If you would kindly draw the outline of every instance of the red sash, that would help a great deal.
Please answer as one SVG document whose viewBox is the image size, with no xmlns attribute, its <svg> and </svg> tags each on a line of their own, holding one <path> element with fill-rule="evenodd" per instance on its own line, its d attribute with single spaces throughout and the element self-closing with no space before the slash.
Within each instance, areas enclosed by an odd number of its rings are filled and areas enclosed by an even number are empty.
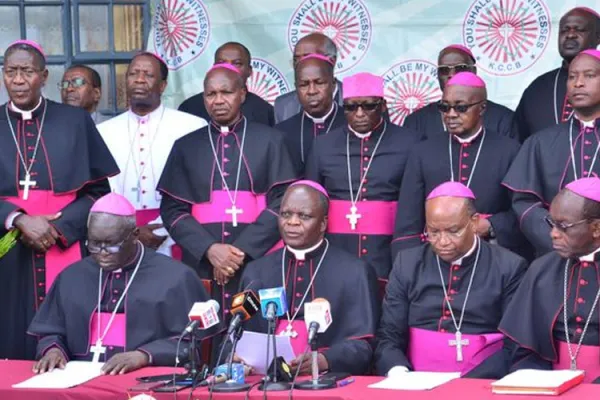
<svg viewBox="0 0 600 400">
<path fill-rule="evenodd" d="M 330 205 L 328 219 L 328 233 L 337 234 L 355 234 L 378 235 L 393 235 L 395 219 L 397 208 L 397 202 L 383 201 L 360 201 L 356 203 L 357 213 L 361 215 L 356 225 L 356 229 L 352 230 L 348 219 L 346 215 L 350 214 L 351 202 L 343 200 L 330 200 Z"/>
<path fill-rule="evenodd" d="M 577 358 L 577 369 L 585 371 L 584 383 L 590 383 L 600 376 L 600 346 L 590 345 L 582 345 Z M 553 364 L 553 369 L 557 370 L 562 369 L 566 370 L 570 368 L 570 360 L 567 342 L 557 341 L 558 361 Z M 572 351 L 575 352 L 577 346 L 571 343 Z"/>
</svg>

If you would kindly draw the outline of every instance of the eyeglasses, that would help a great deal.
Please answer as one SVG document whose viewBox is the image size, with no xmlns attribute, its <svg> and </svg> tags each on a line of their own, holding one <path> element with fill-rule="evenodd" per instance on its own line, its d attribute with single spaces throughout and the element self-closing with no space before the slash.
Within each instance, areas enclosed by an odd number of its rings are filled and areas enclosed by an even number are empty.
<svg viewBox="0 0 600 400">
<path fill-rule="evenodd" d="M 478 102 L 470 104 L 463 104 L 451 105 L 447 103 L 439 102 L 437 106 L 440 112 L 445 113 L 451 112 L 449 111 L 453 109 L 458 113 L 463 113 L 467 112 L 470 108 L 476 105 L 480 104 L 484 102 L 484 100 Z"/>
<path fill-rule="evenodd" d="M 443 235 L 447 235 L 448 239 L 453 240 L 459 239 L 466 231 L 469 225 L 467 223 L 463 228 L 459 230 L 454 232 L 450 231 L 436 231 L 432 232 L 428 230 L 424 234 L 427 239 L 431 242 L 436 242 L 441 239 Z"/>
<path fill-rule="evenodd" d="M 585 219 L 581 220 L 571 223 L 566 223 L 554 221 L 548 214 L 544 219 L 546 223 L 551 227 L 549 228 L 555 228 L 560 231 L 565 233 L 568 229 L 573 227 L 584 223 L 589 222 L 589 219 Z"/>
<path fill-rule="evenodd" d="M 473 67 L 472 65 L 464 64 L 459 64 L 455 65 L 439 65 L 438 68 L 438 75 L 445 76 L 449 75 L 452 73 L 469 72 L 473 71 Z"/>
<path fill-rule="evenodd" d="M 92 241 L 86 241 L 85 244 L 88 250 L 92 254 L 97 254 L 104 250 L 110 254 L 116 254 L 120 252 L 125 242 L 129 239 L 133 232 L 132 230 L 124 240 L 120 242 L 113 245 L 98 244 Z"/>
<path fill-rule="evenodd" d="M 65 90 L 72 86 L 74 88 L 79 88 L 87 84 L 87 82 L 84 78 L 78 77 L 77 77 L 70 80 L 63 80 L 62 82 L 58 83 L 58 88 L 61 90 Z"/>
<path fill-rule="evenodd" d="M 366 112 L 371 112 L 376 110 L 382 102 L 378 100 L 378 102 L 371 103 L 351 104 L 343 104 L 343 107 L 346 112 L 355 112 L 360 108 L 361 108 Z"/>
<path fill-rule="evenodd" d="M 13 78 L 17 76 L 20 71 L 22 75 L 23 75 L 28 78 L 32 78 L 35 74 L 41 72 L 41 70 L 33 68 L 27 67 L 22 68 L 20 67 L 12 68 L 14 67 L 10 67 L 8 68 L 4 68 L 3 71 L 6 76 L 10 78 Z"/>
</svg>

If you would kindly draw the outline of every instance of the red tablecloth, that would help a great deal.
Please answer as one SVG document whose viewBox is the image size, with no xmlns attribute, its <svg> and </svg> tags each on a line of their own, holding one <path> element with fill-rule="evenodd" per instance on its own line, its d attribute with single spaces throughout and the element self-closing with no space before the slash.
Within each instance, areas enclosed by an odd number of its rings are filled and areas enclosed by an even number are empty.
<svg viewBox="0 0 600 400">
<path fill-rule="evenodd" d="M 10 386 L 32 376 L 31 369 L 33 363 L 22 361 L 0 361 L 0 400 L 85 400 L 89 399 L 100 400 L 126 400 L 138 394 L 132 392 L 128 393 L 128 389 L 136 384 L 135 377 L 173 373 L 173 368 L 146 368 L 127 375 L 100 377 L 78 387 L 64 390 L 14 389 Z M 370 389 L 366 386 L 377 381 L 382 377 L 356 377 L 356 382 L 342 388 L 313 392 L 295 390 L 293 396 L 299 399 L 330 400 L 396 400 L 400 399 L 431 400 L 451 399 L 470 400 L 479 400 L 504 398 L 508 400 L 522 400 L 548 399 L 548 396 L 501 396 L 491 394 L 490 380 L 458 379 L 430 391 L 398 391 Z M 600 385 L 583 384 L 560 396 L 561 399 L 583 400 L 600 398 Z M 216 394 L 212 397 L 216 400 L 225 400 L 244 399 L 244 394 Z M 174 400 L 173 393 L 146 393 L 159 400 Z M 208 400 L 208 389 L 202 388 L 194 391 L 194 399 Z M 267 399 L 288 399 L 288 392 L 270 392 Z M 253 400 L 263 400 L 263 392 L 254 389 L 249 397 Z M 189 394 L 189 390 L 177 392 L 177 399 L 187 400 Z"/>
</svg>

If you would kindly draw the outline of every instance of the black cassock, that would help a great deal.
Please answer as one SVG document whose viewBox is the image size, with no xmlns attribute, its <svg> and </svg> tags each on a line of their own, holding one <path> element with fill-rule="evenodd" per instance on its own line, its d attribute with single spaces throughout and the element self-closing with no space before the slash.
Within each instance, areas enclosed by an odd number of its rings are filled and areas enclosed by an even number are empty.
<svg viewBox="0 0 600 400">
<path fill-rule="evenodd" d="M 431 137 L 437 134 L 442 134 L 445 130 L 441 114 L 437 106 L 437 101 L 415 111 L 411 114 L 407 116 L 402 126 L 421 132 L 425 137 Z M 486 110 L 484 116 L 484 126 L 490 132 L 517 139 L 518 135 L 513 124 L 513 111 L 506 107 L 497 103 L 488 100 Z"/>
<path fill-rule="evenodd" d="M 306 165 L 306 178 L 318 182 L 324 186 L 330 197 L 330 204 L 327 236 L 331 243 L 363 259 L 374 267 L 378 277 L 386 280 L 392 265 L 390 250 L 398 196 L 407 159 L 413 145 L 419 141 L 421 137 L 419 133 L 385 121 L 372 132 L 370 136 L 362 139 L 350 132 L 346 126 L 316 139 Z M 349 140 L 350 161 L 352 181 L 352 197 L 359 196 L 356 205 L 359 218 L 355 230 L 352 229 L 348 217 L 352 205 L 349 184 L 347 150 L 347 140 Z M 373 161 L 363 185 L 358 193 L 361 177 L 365 174 L 371 158 Z M 385 129 L 385 133 L 376 152 L 375 148 Z"/>
<path fill-rule="evenodd" d="M 554 364 L 560 364 L 561 368 L 568 369 L 570 362 L 568 355 L 561 347 L 566 345 L 566 332 L 564 328 L 563 301 L 566 260 L 553 251 L 534 261 L 529 268 L 500 324 L 500 330 L 515 342 L 506 348 L 512 350 L 512 370 L 527 368 L 544 369 L 552 369 Z M 582 261 L 576 259 L 569 261 L 567 316 L 570 342 L 574 353 L 579 342 L 599 288 L 600 276 L 600 258 L 597 254 L 594 260 Z M 599 376 L 600 360 L 597 356 L 600 339 L 599 333 L 600 311 L 596 306 L 581 345 L 595 348 L 595 356 L 591 361 L 596 373 L 592 375 L 589 369 L 585 381 L 594 379 Z M 585 368 L 582 360 L 590 349 L 582 348 L 578 361 L 578 367 Z"/>
<path fill-rule="evenodd" d="M 330 244 L 321 266 L 308 293 L 305 302 L 309 302 L 316 298 L 324 298 L 329 301 L 331 308 L 332 325 L 322 334 L 318 335 L 318 345 L 328 362 L 330 372 L 348 372 L 354 375 L 363 375 L 368 373 L 371 365 L 372 353 L 371 342 L 374 336 L 379 316 L 379 302 L 377 298 L 377 280 L 373 270 L 361 260 Z M 304 307 L 300 303 L 316 270 L 325 250 L 326 245 L 324 241 L 319 247 L 306 255 L 303 261 L 297 260 L 289 250 L 281 249 L 274 253 L 248 264 L 241 280 L 240 289 L 250 288 L 256 292 L 260 289 L 282 287 L 282 254 L 285 250 L 285 258 L 283 262 L 286 292 L 290 317 L 299 309 L 296 320 L 304 320 Z M 260 315 L 255 315 L 251 320 L 245 323 L 245 330 L 267 333 L 267 321 Z M 279 321 L 287 324 L 286 316 L 282 316 Z"/>
<path fill-rule="evenodd" d="M 546 129 L 529 138 L 523 145 L 503 181 L 504 185 L 514 192 L 513 197 L 513 208 L 519 218 L 521 229 L 534 248 L 538 257 L 552 250 L 550 235 L 550 229 L 544 219 L 548 212 L 549 205 L 558 192 L 569 183 L 579 178 L 589 176 L 596 176 L 600 171 L 600 163 L 596 162 L 596 157 L 600 136 L 598 129 L 599 120 L 595 122 L 595 128 L 585 128 L 577 119 Z M 573 160 L 571 156 L 570 131 L 573 138 L 573 149 L 576 173 L 574 175 Z"/>
<path fill-rule="evenodd" d="M 32 165 L 30 178 L 37 183 L 29 190 L 28 199 L 24 200 L 23 186 L 19 184 L 26 174 L 14 142 L 6 115 L 6 105 L 0 107 L 0 132 L 3 138 L 0 148 L 0 170 L 3 178 L 0 182 L 0 236 L 6 234 L 6 220 L 12 212 L 20 209 L 31 215 L 50 215 L 60 211 L 63 215 L 52 223 L 61 235 L 61 239 L 45 254 L 36 253 L 19 241 L 0 261 L 0 298 L 5 305 L 0 314 L 0 319 L 11 328 L 0 331 L 0 358 L 23 359 L 34 359 L 36 344 L 34 338 L 26 335 L 26 329 L 58 273 L 85 254 L 85 248 L 82 244 L 86 236 L 86 227 L 89 210 L 96 199 L 110 192 L 107 177 L 117 174 L 119 169 L 97 130 L 89 113 L 82 109 L 56 103 L 44 99 L 42 103 L 32 114 L 32 119 L 23 120 L 20 114 L 8 109 L 8 115 L 27 166 Z M 35 162 L 31 163 L 41 126 L 41 136 Z"/>
<path fill-rule="evenodd" d="M 114 319 L 103 341 L 107 351 L 100 356 L 100 361 L 105 361 L 119 352 L 139 350 L 149 355 L 153 365 L 174 366 L 178 339 L 188 323 L 188 312 L 194 302 L 208 301 L 208 296 L 200 280 L 191 269 L 177 261 L 146 248 L 144 256 L 124 300 L 120 304 Z M 69 267 L 60 274 L 29 328 L 29 333 L 40 337 L 36 357 L 41 358 L 51 347 L 58 347 L 71 360 L 92 360 L 91 348 L 98 338 L 97 311 L 100 267 L 90 256 Z M 100 315 L 100 337 L 104 331 L 117 304 L 133 274 L 141 254 L 139 250 L 136 259 L 130 264 L 116 271 L 102 274 L 102 295 Z M 185 360 L 189 354 L 188 345 L 185 341 L 180 347 L 179 356 Z"/>
<path fill-rule="evenodd" d="M 514 117 L 516 128 L 519 134 L 519 139 L 522 143 L 531 135 L 562 122 L 567 121 L 572 114 L 573 110 L 572 106 L 568 103 L 566 95 L 566 86 L 568 74 L 568 70 L 565 66 L 550 71 L 538 77 L 525 89 L 515 112 Z"/>
<path fill-rule="evenodd" d="M 452 180 L 451 165 L 453 170 L 453 179 L 470 187 L 476 196 L 475 205 L 478 212 L 488 218 L 494 229 L 498 244 L 523 255 L 527 247 L 526 239 L 519 231 L 518 221 L 511 207 L 511 192 L 502 185 L 502 181 L 519 150 L 519 143 L 515 140 L 501 136 L 486 129 L 485 136 L 481 133 L 469 143 L 461 143 L 449 134 L 433 137 L 415 146 L 407 162 L 398 201 L 394 238 L 392 246 L 392 258 L 401 249 L 420 245 L 425 239 L 423 235 L 425 224 L 425 199 L 434 188 L 442 183 Z"/>
<path fill-rule="evenodd" d="M 288 184 L 297 178 L 281 133 L 265 125 L 247 122 L 236 204 L 244 212 L 237 215 L 238 222 L 237 227 L 233 226 L 233 215 L 225 212 L 232 204 L 223 184 L 209 140 L 208 126 L 176 140 L 157 186 L 163 195 L 160 208 L 163 221 L 174 241 L 182 248 L 183 262 L 194 268 L 202 279 L 213 280 L 213 268 L 206 255 L 208 248 L 214 243 L 228 243 L 238 248 L 246 254 L 246 261 L 259 259 L 280 240 L 277 221 L 280 203 Z M 245 123 L 243 119 L 229 128 L 229 132 L 221 133 L 221 128 L 211 123 L 212 136 L 220 164 L 232 197 L 235 191 L 241 145 Z M 213 281 L 211 296 L 221 304 L 224 320 L 229 312 L 231 295 L 236 294 L 242 270 L 223 288 Z"/>
<path fill-rule="evenodd" d="M 376 370 L 381 375 L 385 375 L 393 366 L 405 366 L 412 369 L 413 365 L 408 358 L 410 329 L 418 329 L 444 333 L 456 333 L 455 327 L 445 299 L 435 253 L 428 243 L 422 246 L 401 251 L 394 262 L 382 308 L 382 316 L 377 336 L 378 343 L 375 353 Z M 461 328 L 462 334 L 489 334 L 498 332 L 498 325 L 526 270 L 527 265 L 525 260 L 506 249 L 480 241 L 481 251 L 475 272 L 471 289 L 464 313 L 464 318 Z M 459 265 L 447 263 L 440 259 L 440 265 L 456 321 L 459 321 L 477 254 L 477 247 L 474 252 L 466 256 Z M 501 350 L 470 371 L 467 376 L 492 378 L 504 376 L 505 367 Z M 413 354 L 429 357 L 436 357 L 433 340 L 416 349 Z M 447 343 L 440 343 L 439 347 L 447 347 Z M 470 345 L 476 345 L 472 340 Z"/>
<path fill-rule="evenodd" d="M 323 121 L 317 121 L 312 119 L 303 112 L 295 115 L 289 119 L 276 125 L 275 128 L 284 133 L 285 142 L 288 147 L 291 156 L 295 166 L 302 176 L 304 173 L 304 167 L 312 146 L 314 139 L 319 136 L 326 134 L 347 123 L 343 111 L 335 102 L 334 109 Z"/>
<path fill-rule="evenodd" d="M 242 106 L 242 112 L 248 119 L 250 121 L 270 126 L 274 126 L 274 110 L 272 105 L 257 95 L 251 92 L 247 92 L 246 99 Z M 208 122 L 211 118 L 206 109 L 204 102 L 204 93 L 202 92 L 187 99 L 179 106 L 178 110 L 197 116 L 204 119 Z"/>
</svg>

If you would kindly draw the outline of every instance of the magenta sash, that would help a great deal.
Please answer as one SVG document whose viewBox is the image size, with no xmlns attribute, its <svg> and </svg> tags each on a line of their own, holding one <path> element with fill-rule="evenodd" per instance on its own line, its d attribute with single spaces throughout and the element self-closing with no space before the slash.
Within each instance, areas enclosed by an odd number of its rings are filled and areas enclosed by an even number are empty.
<svg viewBox="0 0 600 400">
<path fill-rule="evenodd" d="M 582 345 L 577 358 L 577 369 L 585 371 L 584 383 L 590 383 L 600 376 L 600 346 L 588 345 Z M 563 369 L 565 370 L 570 369 L 570 360 L 567 342 L 557 341 L 558 361 L 552 365 L 554 370 Z M 572 344 L 572 351 L 575 353 L 576 345 Z"/>
<path fill-rule="evenodd" d="M 25 210 L 27 214 L 34 216 L 54 214 L 60 211 L 76 199 L 76 194 L 68 194 L 57 196 L 52 191 L 38 190 L 29 190 L 28 200 L 21 199 L 23 193 L 20 189 L 18 197 L 6 197 L 2 199 L 7 201 Z M 80 260 L 81 256 L 80 244 L 77 241 L 64 251 L 56 245 L 51 247 L 45 254 L 45 274 L 46 280 L 45 285 L 47 294 L 58 274 L 70 265 Z"/>
<path fill-rule="evenodd" d="M 102 344 L 105 346 L 113 346 L 126 348 L 126 313 L 117 313 L 109 330 L 104 338 Z M 100 313 L 101 318 L 100 321 L 101 324 L 100 329 L 100 336 L 98 336 L 98 321 L 97 323 L 98 313 L 94 312 L 90 322 L 89 333 L 90 331 L 89 340 L 89 344 L 93 345 L 96 341 L 103 333 L 110 320 L 111 313 Z"/>
<path fill-rule="evenodd" d="M 463 362 L 456 362 L 456 347 L 449 344 L 449 340 L 455 340 L 455 334 L 415 328 L 409 328 L 409 340 L 408 357 L 415 371 L 446 372 L 460 372 L 462 377 L 490 356 L 503 348 L 504 335 L 500 333 L 474 335 L 462 334 L 462 340 L 468 339 L 470 344 L 462 346 Z"/>
<path fill-rule="evenodd" d="M 297 357 L 304 353 L 306 349 L 308 337 L 308 334 L 305 322 L 302 320 L 298 321 L 296 320 L 292 322 L 293 329 L 299 334 L 294 338 L 290 338 L 292 347 L 296 356 Z M 282 331 L 283 333 L 288 324 L 287 319 L 281 319 L 278 323 L 276 330 L 276 335 L 281 335 Z M 287 362 L 291 362 L 293 360 L 286 360 Z"/>
<path fill-rule="evenodd" d="M 361 215 L 356 225 L 356 229 L 352 230 L 348 219 L 346 215 L 350 214 L 351 202 L 343 200 L 330 200 L 330 205 L 328 219 L 328 232 L 334 234 L 357 234 L 380 235 L 393 235 L 394 231 L 394 226 L 397 208 L 397 202 L 379 201 L 360 201 L 356 203 L 357 213 Z"/>
<path fill-rule="evenodd" d="M 212 191 L 210 202 L 195 204 L 192 207 L 192 215 L 199 223 L 232 223 L 232 215 L 226 213 L 226 209 L 228 209 L 232 206 L 231 202 L 226 191 Z M 263 195 L 256 195 L 251 192 L 245 191 L 237 191 L 236 207 L 242 209 L 243 213 L 237 215 L 237 223 L 252 224 L 266 207 L 266 197 Z"/>
<path fill-rule="evenodd" d="M 144 226 L 158 218 L 160 214 L 160 210 L 158 209 L 142 209 L 140 210 L 136 210 L 136 225 L 139 226 Z"/>
</svg>

